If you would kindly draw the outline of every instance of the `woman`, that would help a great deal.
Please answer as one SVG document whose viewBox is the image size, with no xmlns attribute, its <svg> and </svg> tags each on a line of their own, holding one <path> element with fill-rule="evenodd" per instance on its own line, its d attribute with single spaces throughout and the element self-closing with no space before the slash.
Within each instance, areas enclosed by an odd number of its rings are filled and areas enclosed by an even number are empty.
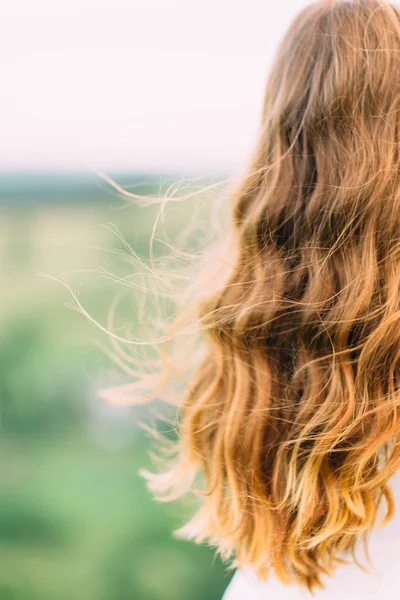
<svg viewBox="0 0 400 600">
<path fill-rule="evenodd" d="M 331 599 L 400 598 L 400 572 L 397 564 L 400 548 L 400 523 L 395 512 L 400 449 L 400 23 L 398 7 L 376 0 L 314 2 L 295 18 L 280 45 L 267 82 L 258 143 L 247 170 L 230 196 L 232 234 L 228 245 L 231 265 L 210 284 L 201 283 L 187 314 L 196 315 L 205 348 L 178 398 L 180 410 L 175 466 L 160 475 L 145 474 L 158 497 L 173 499 L 190 489 L 201 498 L 196 515 L 179 533 L 200 542 L 207 540 L 237 570 L 223 600 L 288 599 L 312 597 Z M 170 360 L 162 360 L 161 382 L 177 374 Z M 161 384 L 146 373 L 146 387 L 158 396 Z M 372 562 L 363 565 L 356 550 L 362 543 Z M 178 335 L 176 339 L 184 362 L 192 356 Z M 176 318 L 172 329 L 182 322 L 183 311 Z"/>
</svg>

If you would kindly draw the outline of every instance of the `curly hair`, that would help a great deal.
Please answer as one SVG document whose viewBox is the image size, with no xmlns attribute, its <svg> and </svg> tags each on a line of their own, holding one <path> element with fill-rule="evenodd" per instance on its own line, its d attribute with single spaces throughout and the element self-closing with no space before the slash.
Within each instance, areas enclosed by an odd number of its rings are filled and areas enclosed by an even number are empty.
<svg viewBox="0 0 400 600">
<path fill-rule="evenodd" d="M 166 440 L 173 446 L 172 467 L 161 473 L 143 472 L 157 497 L 168 501 L 190 490 L 200 499 L 194 517 L 177 533 L 200 542 L 207 541 L 236 566 L 250 566 L 261 579 L 267 579 L 272 568 L 280 580 L 310 589 L 324 586 L 321 575 L 332 576 L 337 566 L 351 556 L 357 564 L 356 541 L 362 538 L 366 551 L 381 499 L 386 498 L 387 511 L 383 526 L 394 516 L 395 504 L 389 481 L 400 465 L 400 288 L 400 190 L 399 163 L 400 137 L 400 12 L 391 4 L 377 0 L 343 1 L 314 2 L 297 15 L 279 46 L 267 82 L 258 139 L 249 164 L 229 193 L 229 231 L 220 244 L 207 246 L 201 257 L 202 275 L 193 275 L 172 322 L 166 318 L 169 334 L 159 339 L 160 346 L 173 339 L 179 360 L 175 367 L 171 351 L 164 351 L 161 361 L 149 360 L 146 366 L 158 364 L 160 370 L 141 374 L 141 382 L 148 391 L 140 398 L 155 399 L 191 360 L 195 366 L 184 380 L 184 389 L 170 391 L 179 407 L 176 439 Z M 190 330 L 200 342 L 200 353 L 183 341 Z M 118 393 L 139 397 L 137 382 L 120 389 Z M 131 373 L 140 362 L 130 357 Z M 116 399 L 116 389 L 103 394 Z M 182 266 L 187 256 L 182 252 L 179 257 Z M 213 261 L 224 268 L 211 269 Z"/>
</svg>

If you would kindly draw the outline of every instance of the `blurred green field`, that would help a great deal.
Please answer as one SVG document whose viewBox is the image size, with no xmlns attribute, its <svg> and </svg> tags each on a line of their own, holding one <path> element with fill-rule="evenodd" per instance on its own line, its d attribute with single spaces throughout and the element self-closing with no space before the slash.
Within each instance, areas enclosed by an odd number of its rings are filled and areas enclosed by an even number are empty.
<svg viewBox="0 0 400 600">
<path fill-rule="evenodd" d="M 146 255 L 154 210 L 129 206 L 102 185 L 66 178 L 14 175 L 0 178 L 0 268 L 2 284 L 0 320 L 1 479 L 0 498 L 0 600 L 218 600 L 231 577 L 210 549 L 172 538 L 172 530 L 182 524 L 186 508 L 178 503 L 165 505 L 154 502 L 137 472 L 138 468 L 151 466 L 147 453 L 151 444 L 137 425 L 139 414 L 135 408 L 106 409 L 93 392 L 96 382 L 105 381 L 112 365 L 97 344 L 105 339 L 82 315 L 64 305 L 70 300 L 68 291 L 56 282 L 43 279 L 42 274 L 66 277 L 90 311 L 104 322 L 115 291 L 115 284 L 99 275 L 100 267 L 112 271 L 118 268 L 113 250 L 120 250 L 121 242 L 109 229 L 115 226 L 140 255 Z M 180 232 L 191 213 L 190 205 L 176 211 L 170 226 Z M 135 318 L 126 304 L 124 319 L 133 323 Z M 146 181 L 145 186 L 158 186 L 158 181 Z"/>
</svg>

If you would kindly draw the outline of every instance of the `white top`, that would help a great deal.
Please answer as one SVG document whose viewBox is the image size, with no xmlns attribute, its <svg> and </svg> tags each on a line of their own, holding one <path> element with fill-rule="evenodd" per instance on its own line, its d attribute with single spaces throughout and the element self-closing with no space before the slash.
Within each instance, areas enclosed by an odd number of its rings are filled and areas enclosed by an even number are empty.
<svg viewBox="0 0 400 600">
<path fill-rule="evenodd" d="M 326 586 L 326 590 L 315 589 L 314 596 L 305 588 L 299 586 L 282 584 L 271 570 L 268 581 L 260 582 L 250 570 L 236 571 L 224 595 L 222 600 L 379 600 L 400 600 L 400 470 L 390 479 L 390 485 L 393 492 L 396 504 L 395 513 L 390 522 L 380 531 L 379 524 L 386 513 L 386 501 L 382 499 L 379 507 L 377 520 L 370 536 L 368 545 L 371 561 L 374 568 L 370 567 L 360 543 L 356 555 L 361 564 L 371 569 L 370 573 L 365 573 L 355 564 L 338 565 L 335 575 L 330 578 L 323 575 L 321 579 Z"/>
</svg>

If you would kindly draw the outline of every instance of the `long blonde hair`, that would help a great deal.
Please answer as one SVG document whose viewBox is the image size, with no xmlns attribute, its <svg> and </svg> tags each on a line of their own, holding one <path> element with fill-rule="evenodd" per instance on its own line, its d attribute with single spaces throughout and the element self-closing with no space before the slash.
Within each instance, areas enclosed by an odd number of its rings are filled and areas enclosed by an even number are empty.
<svg viewBox="0 0 400 600">
<path fill-rule="evenodd" d="M 394 514 L 394 497 L 388 481 L 400 466 L 399 422 L 400 312 L 400 24 L 398 8 L 378 0 L 318 2 L 306 7 L 293 21 L 279 47 L 267 83 L 258 141 L 248 167 L 229 194 L 229 234 L 202 252 L 201 269 L 192 276 L 172 321 L 163 317 L 167 333 L 158 339 L 159 360 L 151 356 L 146 364 L 121 351 L 137 378 L 129 385 L 103 393 L 109 397 L 132 396 L 134 401 L 161 397 L 179 405 L 176 440 L 166 440 L 172 447 L 172 466 L 159 474 L 144 473 L 158 498 L 170 500 L 190 490 L 198 495 L 200 506 L 180 533 L 201 542 L 207 540 L 236 566 L 250 565 L 261 579 L 267 579 L 271 568 L 283 582 L 300 584 L 312 591 L 351 553 L 356 563 L 356 540 L 364 539 L 365 550 L 381 498 L 387 498 L 386 524 Z M 169 386 L 185 372 L 183 387 Z M 170 286 L 164 285 L 161 295 L 172 297 Z M 184 251 L 178 256 L 181 267 L 186 268 Z M 185 335 L 193 334 L 197 344 L 186 342 Z"/>
</svg>

